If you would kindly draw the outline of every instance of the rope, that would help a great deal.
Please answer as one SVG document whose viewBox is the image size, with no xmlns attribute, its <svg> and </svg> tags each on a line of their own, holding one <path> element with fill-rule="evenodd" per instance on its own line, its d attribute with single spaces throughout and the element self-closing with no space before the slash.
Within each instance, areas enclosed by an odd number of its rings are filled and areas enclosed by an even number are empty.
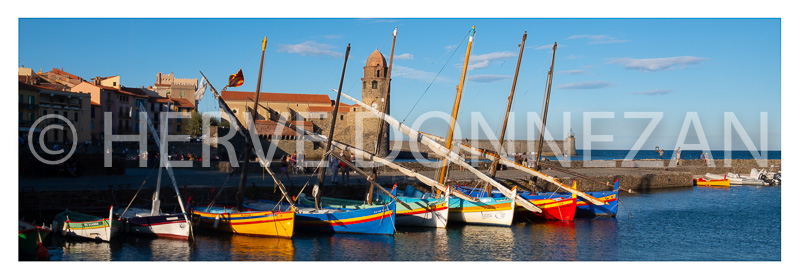
<svg viewBox="0 0 800 278">
<path fill-rule="evenodd" d="M 456 48 L 453 49 L 451 54 L 447 61 L 444 63 L 442 67 L 428 86 L 422 94 L 418 99 L 416 103 L 415 103 L 401 122 L 403 124 L 410 114 L 415 108 L 416 107 L 435 81 L 454 55 L 456 52 L 460 47 L 469 35 L 469 33 L 473 29 L 470 29 L 461 41 Z"/>
<path fill-rule="evenodd" d="M 154 166 L 160 165 L 160 161 L 159 163 L 157 163 L 152 166 L 150 171 L 137 191 L 123 212 L 120 216 L 121 217 L 125 214 L 130 207 L 132 203 L 138 195 L 144 184 L 146 183 L 153 171 L 156 167 Z"/>
<path fill-rule="evenodd" d="M 630 211 L 630 210 L 627 209 L 627 207 L 625 207 L 623 203 L 619 198 L 619 196 L 617 196 L 617 198 L 618 204 L 622 205 L 623 209 L 624 207 L 627 212 L 628 212 L 629 218 L 633 218 L 634 217 Z"/>
</svg>

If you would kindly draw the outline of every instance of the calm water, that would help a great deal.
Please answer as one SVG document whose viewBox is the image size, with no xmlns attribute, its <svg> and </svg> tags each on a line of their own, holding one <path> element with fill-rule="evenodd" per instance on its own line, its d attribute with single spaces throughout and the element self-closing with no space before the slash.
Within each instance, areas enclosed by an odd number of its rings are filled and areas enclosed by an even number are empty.
<svg viewBox="0 0 800 278">
<path fill-rule="evenodd" d="M 781 187 L 733 187 L 729 189 L 705 188 L 686 188 L 623 196 L 623 204 L 616 218 L 577 219 L 573 222 L 520 223 L 509 227 L 496 227 L 465 225 L 454 225 L 446 229 L 400 228 L 395 236 L 334 234 L 318 236 L 300 234 L 291 239 L 282 239 L 198 233 L 196 243 L 192 244 L 184 241 L 122 237 L 110 243 L 65 242 L 62 260 L 121 261 L 232 261 L 249 260 L 262 261 L 281 260 L 317 261 L 336 260 L 422 261 L 435 260 L 489 260 L 548 261 L 552 260 L 689 261 L 743 260 L 770 261 L 781 261 Z"/>
</svg>

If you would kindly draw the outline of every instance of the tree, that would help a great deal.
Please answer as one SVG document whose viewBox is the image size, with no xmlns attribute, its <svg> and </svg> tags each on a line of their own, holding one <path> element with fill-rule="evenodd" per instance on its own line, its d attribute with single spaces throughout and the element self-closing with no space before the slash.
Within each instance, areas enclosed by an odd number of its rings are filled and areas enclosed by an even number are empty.
<svg viewBox="0 0 800 278">
<path fill-rule="evenodd" d="M 196 111 L 191 112 L 191 117 L 189 120 L 187 124 L 187 128 L 188 134 L 192 137 L 197 137 L 201 136 L 203 132 L 202 129 L 202 115 Z"/>
</svg>

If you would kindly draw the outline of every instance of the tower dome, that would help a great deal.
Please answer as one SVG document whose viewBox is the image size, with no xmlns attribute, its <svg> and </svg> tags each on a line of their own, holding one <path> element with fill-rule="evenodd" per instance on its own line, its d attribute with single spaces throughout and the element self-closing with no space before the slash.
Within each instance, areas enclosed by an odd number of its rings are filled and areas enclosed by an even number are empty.
<svg viewBox="0 0 800 278">
<path fill-rule="evenodd" d="M 380 68 L 386 67 L 386 62 L 385 58 L 382 54 L 381 52 L 376 49 L 369 57 L 367 60 L 366 66 L 371 67 L 377 66 L 382 67 Z"/>
</svg>

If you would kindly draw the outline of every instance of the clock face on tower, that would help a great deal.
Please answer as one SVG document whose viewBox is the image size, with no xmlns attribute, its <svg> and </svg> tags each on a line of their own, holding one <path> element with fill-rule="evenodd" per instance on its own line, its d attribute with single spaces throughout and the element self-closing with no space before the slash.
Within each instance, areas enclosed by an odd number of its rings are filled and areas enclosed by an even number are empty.
<svg viewBox="0 0 800 278">
<path fill-rule="evenodd" d="M 377 108 L 377 103 L 374 102 L 371 104 L 372 108 L 378 109 Z"/>
</svg>

